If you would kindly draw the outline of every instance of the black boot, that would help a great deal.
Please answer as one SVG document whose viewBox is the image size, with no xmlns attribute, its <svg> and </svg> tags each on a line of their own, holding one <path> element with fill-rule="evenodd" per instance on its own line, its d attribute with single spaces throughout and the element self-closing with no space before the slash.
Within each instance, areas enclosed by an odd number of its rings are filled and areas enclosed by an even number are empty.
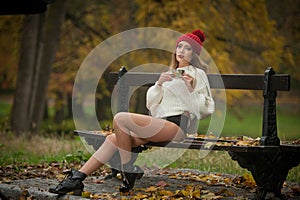
<svg viewBox="0 0 300 200">
<path fill-rule="evenodd" d="M 49 192 L 57 194 L 64 195 L 68 193 L 73 191 L 73 194 L 79 196 L 81 196 L 84 186 L 82 182 L 87 176 L 87 175 L 79 171 L 72 169 L 73 170 L 66 172 L 68 173 L 64 180 L 59 183 L 55 188 L 51 188 L 50 187 Z"/>
<path fill-rule="evenodd" d="M 144 171 L 138 166 L 132 165 L 132 163 L 128 163 L 124 165 L 123 164 L 122 179 L 124 185 L 123 186 L 119 188 L 119 191 L 124 193 L 125 192 L 129 192 L 134 186 L 135 182 L 137 179 L 141 179 L 144 173 Z"/>
</svg>

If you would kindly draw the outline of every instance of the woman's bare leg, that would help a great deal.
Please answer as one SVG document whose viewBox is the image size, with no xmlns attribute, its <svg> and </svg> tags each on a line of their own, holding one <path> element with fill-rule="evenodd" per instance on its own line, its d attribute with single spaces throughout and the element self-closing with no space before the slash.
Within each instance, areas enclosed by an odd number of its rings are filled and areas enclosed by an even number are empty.
<svg viewBox="0 0 300 200">
<path fill-rule="evenodd" d="M 87 175 L 90 175 L 91 174 L 102 166 L 103 166 L 103 163 L 100 162 L 92 156 L 93 157 L 90 157 L 88 161 L 83 165 L 79 171 Z"/>
<path fill-rule="evenodd" d="M 115 134 L 109 135 L 104 142 L 88 161 L 85 164 L 79 171 L 80 171 L 88 175 L 95 171 L 105 163 L 108 162 L 118 148 L 120 155 L 122 164 L 128 163 L 131 158 L 131 153 L 132 147 L 140 146 L 147 143 L 151 141 L 154 142 L 170 141 L 176 137 L 184 137 L 178 126 L 173 123 L 169 122 L 165 120 L 154 118 L 150 116 L 131 113 L 125 113 L 121 112 L 116 115 L 114 119 L 114 124 Z"/>
<path fill-rule="evenodd" d="M 117 114 L 114 118 L 114 126 L 116 137 L 116 143 L 119 149 L 122 164 L 128 163 L 131 158 L 131 151 L 132 147 L 137 146 L 150 142 L 157 142 L 170 141 L 177 137 L 183 139 L 184 135 L 180 128 L 175 124 L 162 119 L 154 118 L 150 116 L 137 114 L 133 113 L 128 113 L 122 112 Z"/>
<path fill-rule="evenodd" d="M 84 173 L 87 175 L 89 175 L 98 169 L 111 159 L 111 158 L 117 149 L 116 142 L 116 138 L 115 134 L 114 134 L 107 136 L 104 142 L 88 161 L 82 167 L 79 171 Z"/>
</svg>

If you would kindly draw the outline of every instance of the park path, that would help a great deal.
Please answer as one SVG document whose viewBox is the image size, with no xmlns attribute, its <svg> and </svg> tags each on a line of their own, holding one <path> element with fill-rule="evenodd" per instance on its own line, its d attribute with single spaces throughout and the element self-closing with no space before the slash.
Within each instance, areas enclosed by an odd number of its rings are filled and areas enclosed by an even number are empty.
<svg viewBox="0 0 300 200">
<path fill-rule="evenodd" d="M 250 187 L 252 183 L 242 184 L 244 178 L 239 176 L 202 172 L 196 170 L 180 169 L 145 169 L 145 173 L 142 179 L 137 181 L 133 192 L 121 195 L 118 191 L 118 187 L 121 185 L 121 181 L 116 178 L 108 180 L 104 180 L 104 176 L 93 176 L 89 177 L 84 181 L 85 185 L 85 193 L 86 197 L 97 199 L 184 199 L 236 199 L 240 200 L 245 199 L 254 199 L 255 195 L 255 188 Z M 44 178 L 32 178 L 21 180 L 12 180 L 6 183 L 0 183 L 0 190 L 1 200 L 9 199 L 38 199 L 49 200 L 60 199 L 77 200 L 86 198 L 70 195 L 60 196 L 47 192 L 48 188 L 56 185 L 58 181 L 52 178 L 48 179 Z M 295 200 L 300 198 L 299 190 L 300 188 L 300 183 L 286 183 L 282 191 L 287 198 Z M 272 194 L 268 194 L 266 199 L 276 199 Z"/>
</svg>

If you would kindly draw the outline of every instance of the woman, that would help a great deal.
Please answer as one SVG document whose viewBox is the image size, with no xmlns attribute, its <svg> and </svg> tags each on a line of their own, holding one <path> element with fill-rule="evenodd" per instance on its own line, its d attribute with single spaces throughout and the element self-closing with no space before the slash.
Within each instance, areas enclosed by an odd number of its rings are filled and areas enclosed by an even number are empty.
<svg viewBox="0 0 300 200">
<path fill-rule="evenodd" d="M 205 39 L 204 33 L 199 29 L 190 33 L 185 34 L 177 39 L 175 52 L 173 53 L 170 71 L 162 73 L 155 85 L 150 88 L 147 93 L 147 108 L 151 111 L 151 116 L 132 113 L 119 112 L 115 116 L 113 122 L 115 133 L 108 136 L 102 145 L 85 164 L 79 171 L 73 169 L 65 179 L 55 188 L 50 188 L 49 191 L 58 194 L 64 194 L 73 191 L 75 195 L 80 195 L 83 190 L 84 186 L 82 182 L 86 177 L 110 160 L 113 154 L 118 150 L 121 158 L 122 168 L 123 186 L 119 188 L 120 192 L 129 192 L 134 186 L 135 181 L 143 175 L 143 170 L 137 166 L 130 163 L 132 147 L 136 147 L 151 142 L 179 141 L 185 138 L 190 120 L 195 119 L 199 120 L 203 117 L 201 110 L 205 104 L 205 98 L 208 94 L 207 87 L 208 82 L 206 77 L 207 65 L 203 64 L 198 57 L 202 48 L 202 43 Z"/>
</svg>

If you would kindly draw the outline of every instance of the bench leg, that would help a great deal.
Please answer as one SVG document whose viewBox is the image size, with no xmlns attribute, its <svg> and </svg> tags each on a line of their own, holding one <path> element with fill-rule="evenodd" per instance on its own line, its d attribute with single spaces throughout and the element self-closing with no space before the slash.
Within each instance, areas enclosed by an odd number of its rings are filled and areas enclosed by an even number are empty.
<svg viewBox="0 0 300 200">
<path fill-rule="evenodd" d="M 238 162 L 240 166 L 247 169 L 251 172 L 254 179 L 256 183 L 257 187 L 256 199 L 265 199 L 267 192 L 272 192 L 277 198 L 283 199 L 284 197 L 281 192 L 282 187 L 290 169 L 296 166 L 300 163 L 300 158 L 299 153 L 295 152 L 285 152 L 278 150 L 280 151 L 274 152 L 229 152 L 232 159 Z"/>
<path fill-rule="evenodd" d="M 112 173 L 111 174 L 106 176 L 105 179 L 110 179 L 117 176 L 121 169 L 121 161 L 120 157 L 119 152 L 115 152 L 113 156 L 109 161 L 108 163 L 109 163 Z M 130 162 L 133 166 L 138 156 L 138 152 L 139 153 L 146 149 L 145 147 L 139 146 L 141 147 L 136 147 L 132 148 L 132 152 L 133 152 Z"/>
<path fill-rule="evenodd" d="M 117 176 L 121 169 L 121 162 L 119 152 L 115 152 L 111 159 L 107 162 L 110 166 L 111 170 L 111 174 L 108 175 L 104 178 L 106 179 L 110 179 Z M 84 138 L 87 143 L 87 144 L 92 145 L 95 150 L 97 150 L 102 144 L 105 140 L 105 137 L 101 137 L 97 139 L 90 137 L 84 137 Z M 138 146 L 140 147 L 136 147 L 132 148 L 132 153 L 133 151 L 132 157 L 130 161 L 131 164 L 133 165 L 136 160 L 138 156 L 138 153 L 143 152 L 141 151 L 145 150 L 149 148 L 144 146 Z"/>
</svg>

